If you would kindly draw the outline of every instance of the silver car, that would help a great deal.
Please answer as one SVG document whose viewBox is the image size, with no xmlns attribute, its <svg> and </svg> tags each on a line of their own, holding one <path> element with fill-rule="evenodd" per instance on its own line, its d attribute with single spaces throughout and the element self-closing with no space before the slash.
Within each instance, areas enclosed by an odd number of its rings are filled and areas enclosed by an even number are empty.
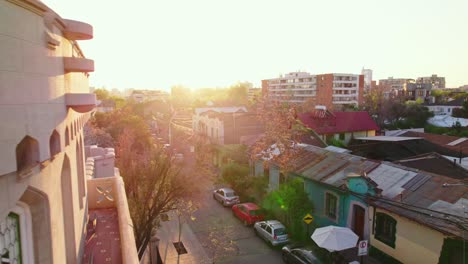
<svg viewBox="0 0 468 264">
<path fill-rule="evenodd" d="M 232 189 L 228 188 L 219 188 L 221 189 L 214 190 L 213 193 L 213 198 L 223 204 L 223 206 L 231 206 L 240 202 L 239 197 Z"/>
<path fill-rule="evenodd" d="M 288 243 L 289 241 L 289 237 L 287 233 L 286 228 L 282 223 L 276 220 L 269 220 L 267 221 L 262 221 L 255 223 L 254 228 L 255 233 L 269 243 L 270 245 L 275 246 Z"/>
</svg>

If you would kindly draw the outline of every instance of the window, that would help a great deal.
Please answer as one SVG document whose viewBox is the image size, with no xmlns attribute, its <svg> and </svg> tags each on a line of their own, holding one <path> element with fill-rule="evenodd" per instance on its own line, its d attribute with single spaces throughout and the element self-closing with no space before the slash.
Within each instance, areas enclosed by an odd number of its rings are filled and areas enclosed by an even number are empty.
<svg viewBox="0 0 468 264">
<path fill-rule="evenodd" d="M 396 224 L 396 220 L 392 217 L 384 213 L 376 213 L 376 224 L 375 237 L 376 239 L 393 248 L 395 248 L 395 244 Z"/>
<path fill-rule="evenodd" d="M 60 136 L 56 130 L 55 129 L 50 137 L 49 142 L 50 153 L 51 159 L 61 151 L 60 142 Z"/>
<path fill-rule="evenodd" d="M 246 213 L 247 211 L 245 207 L 244 206 L 240 206 L 238 207 L 240 211 Z"/>
<path fill-rule="evenodd" d="M 338 219 L 337 218 L 337 197 L 334 195 L 330 193 L 326 193 L 326 195 L 325 214 L 330 218 L 334 220 Z"/>
<path fill-rule="evenodd" d="M 270 234 L 272 234 L 272 230 L 270 226 L 267 226 L 266 231 Z"/>
<path fill-rule="evenodd" d="M 288 234 L 287 233 L 287 232 L 285 228 L 278 228 L 274 230 L 274 235 L 279 235 L 277 236 L 282 235 Z"/>
<path fill-rule="evenodd" d="M 29 169 L 39 163 L 39 145 L 38 141 L 33 138 L 29 136 L 25 136 L 21 141 L 16 148 L 16 153 L 17 171 L 23 171 L 21 170 Z"/>
<path fill-rule="evenodd" d="M 340 133 L 339 135 L 339 139 L 341 140 L 345 140 L 345 134 L 344 133 Z"/>
<path fill-rule="evenodd" d="M 22 263 L 21 256 L 20 226 L 19 219 L 19 215 L 14 213 L 10 213 L 2 224 L 0 221 L 0 240 L 4 242 L 0 244 L 0 263 Z"/>
</svg>

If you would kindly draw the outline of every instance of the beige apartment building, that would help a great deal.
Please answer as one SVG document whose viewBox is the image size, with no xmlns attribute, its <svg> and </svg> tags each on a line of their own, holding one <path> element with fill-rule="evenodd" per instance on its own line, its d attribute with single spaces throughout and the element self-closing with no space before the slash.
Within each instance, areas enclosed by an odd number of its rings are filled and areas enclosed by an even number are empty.
<svg viewBox="0 0 468 264">
<path fill-rule="evenodd" d="M 272 101 L 286 102 L 300 105 L 308 103 L 314 105 L 323 105 L 330 109 L 338 110 L 348 106 L 353 106 L 357 107 L 363 103 L 364 85 L 364 75 L 334 73 L 313 75 L 307 72 L 293 72 L 280 76 L 276 78 L 262 80 L 262 94 L 269 97 Z"/>
<path fill-rule="evenodd" d="M 91 116 L 96 104 L 96 95 L 89 93 L 88 72 L 94 71 L 94 62 L 85 57 L 76 41 L 93 39 L 93 26 L 82 22 L 64 19 L 38 0 L 0 0 L 0 120 L 1 124 L 0 135 L 0 251 L 1 263 L 89 263 L 93 259 L 84 259 L 85 252 L 94 248 L 87 248 L 89 231 L 89 219 L 94 220 L 87 210 L 113 206 L 99 201 L 100 189 L 106 194 L 114 193 L 113 203 L 117 210 L 120 223 L 128 226 L 131 222 L 120 177 L 113 180 L 106 179 L 105 183 L 93 178 L 93 168 L 87 168 L 84 153 L 83 126 Z M 132 231 L 120 227 L 121 256 L 122 263 L 136 263 L 136 251 Z M 100 184 L 107 185 L 110 180 L 114 189 L 96 188 Z M 89 180 L 85 175 L 92 175 Z"/>
</svg>

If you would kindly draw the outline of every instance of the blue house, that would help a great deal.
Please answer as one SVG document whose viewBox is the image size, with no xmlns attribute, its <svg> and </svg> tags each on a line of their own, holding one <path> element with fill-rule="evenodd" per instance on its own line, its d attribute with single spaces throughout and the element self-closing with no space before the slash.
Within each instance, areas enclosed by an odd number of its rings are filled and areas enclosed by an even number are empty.
<svg viewBox="0 0 468 264">
<path fill-rule="evenodd" d="M 379 191 L 376 184 L 365 175 L 380 165 L 378 162 L 371 161 L 364 158 L 344 153 L 339 153 L 323 149 L 318 147 L 306 145 L 294 159 L 287 173 L 282 171 L 274 162 L 270 162 L 269 171 L 269 189 L 275 191 L 286 178 L 297 177 L 303 179 L 304 183 L 304 188 L 310 199 L 314 204 L 315 209 L 313 214 L 315 224 L 319 227 L 333 225 L 348 227 L 354 231 L 362 239 L 368 239 L 370 230 L 369 221 L 370 218 L 366 199 L 366 195 L 374 195 Z"/>
</svg>

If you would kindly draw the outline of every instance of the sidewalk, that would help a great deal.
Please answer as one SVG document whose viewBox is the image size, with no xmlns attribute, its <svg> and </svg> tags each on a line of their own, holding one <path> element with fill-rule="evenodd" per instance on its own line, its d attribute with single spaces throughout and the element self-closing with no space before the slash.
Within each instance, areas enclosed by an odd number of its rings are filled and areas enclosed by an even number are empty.
<svg viewBox="0 0 468 264">
<path fill-rule="evenodd" d="M 180 255 L 179 262 L 178 261 L 178 254 L 172 242 L 178 242 L 179 229 L 178 218 L 174 213 L 169 213 L 169 221 L 163 222 L 156 235 L 160 240 L 159 243 L 159 249 L 162 260 L 164 264 L 172 264 L 176 263 L 191 264 L 204 264 L 212 263 L 211 259 L 207 255 L 200 243 L 188 225 L 182 220 L 182 226 L 181 239 L 188 253 Z"/>
</svg>

